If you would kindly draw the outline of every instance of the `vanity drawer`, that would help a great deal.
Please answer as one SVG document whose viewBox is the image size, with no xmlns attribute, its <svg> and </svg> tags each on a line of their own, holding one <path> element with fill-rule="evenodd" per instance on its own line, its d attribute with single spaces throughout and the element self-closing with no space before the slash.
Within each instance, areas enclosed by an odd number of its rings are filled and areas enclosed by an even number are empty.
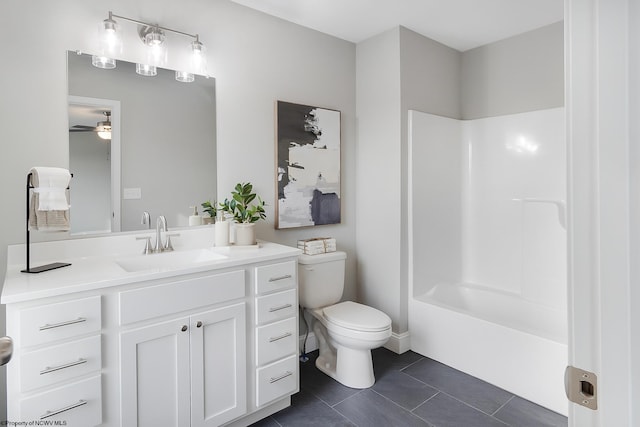
<svg viewBox="0 0 640 427">
<path fill-rule="evenodd" d="M 262 296 L 256 298 L 256 323 L 261 324 L 293 316 L 295 316 L 298 308 L 298 302 L 296 289 L 291 289 L 286 291 Z"/>
<path fill-rule="evenodd" d="M 275 291 L 291 287 L 296 287 L 297 261 L 288 261 L 286 262 L 256 267 L 256 293 L 259 294 Z"/>
<path fill-rule="evenodd" d="M 201 307 L 245 297 L 245 270 L 239 270 L 226 273 L 178 281 L 167 284 L 147 287 L 119 293 L 120 307 L 120 324 L 122 325 Z"/>
<path fill-rule="evenodd" d="M 51 346 L 40 350 L 24 353 L 21 358 L 20 377 L 21 392 L 28 391 L 78 377 L 101 369 L 101 335 L 96 335 L 61 345 Z"/>
<path fill-rule="evenodd" d="M 298 360 L 297 355 L 293 355 L 285 359 L 267 366 L 257 369 L 256 399 L 256 405 L 259 407 L 269 403 L 279 398 L 289 395 L 298 391 Z"/>
<path fill-rule="evenodd" d="M 79 299 L 27 309 L 20 311 L 20 338 L 22 347 L 49 343 L 94 332 L 101 331 L 101 303 L 100 296 Z"/>
<path fill-rule="evenodd" d="M 34 421 L 38 425 L 44 425 L 45 421 L 53 425 L 82 426 L 95 426 L 102 423 L 101 386 L 101 377 L 99 375 L 54 389 L 50 391 L 20 400 L 20 420 Z"/>
<path fill-rule="evenodd" d="M 296 354 L 297 326 L 297 319 L 295 317 L 257 328 L 256 333 L 256 361 L 258 366 L 266 364 L 274 361 L 290 354 Z"/>
</svg>

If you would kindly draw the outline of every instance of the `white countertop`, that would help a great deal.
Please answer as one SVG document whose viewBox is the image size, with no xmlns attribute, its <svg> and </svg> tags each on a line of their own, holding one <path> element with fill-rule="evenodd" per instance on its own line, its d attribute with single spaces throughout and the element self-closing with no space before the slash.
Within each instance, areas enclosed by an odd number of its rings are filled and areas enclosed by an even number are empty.
<svg viewBox="0 0 640 427">
<path fill-rule="evenodd" d="M 118 264 L 116 260 L 142 256 L 146 257 L 163 256 L 154 254 L 140 255 L 145 243 L 134 238 L 150 234 L 144 231 L 137 233 L 39 243 L 32 243 L 30 267 L 34 267 L 53 262 L 68 262 L 70 266 L 35 274 L 23 273 L 19 270 L 25 269 L 25 244 L 8 246 L 6 275 L 0 303 L 5 304 L 21 302 L 42 298 L 56 296 L 138 282 L 226 268 L 287 257 L 295 257 L 301 253 L 300 249 L 268 242 L 259 242 L 258 247 L 212 248 L 214 239 L 213 226 L 176 230 L 181 235 L 171 238 L 176 251 L 208 248 L 225 255 L 224 259 L 206 261 L 177 267 L 166 266 L 134 272 L 128 272 Z"/>
</svg>

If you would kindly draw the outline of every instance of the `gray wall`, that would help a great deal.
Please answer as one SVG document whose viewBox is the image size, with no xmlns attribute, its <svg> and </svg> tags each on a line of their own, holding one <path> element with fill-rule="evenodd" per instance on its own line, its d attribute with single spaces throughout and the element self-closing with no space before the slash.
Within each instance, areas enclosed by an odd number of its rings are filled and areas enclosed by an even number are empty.
<svg viewBox="0 0 640 427">
<path fill-rule="evenodd" d="M 4 1 L 0 3 L 0 15 L 9 17 L 0 29 L 3 65 L 0 72 L 0 79 L 5 82 L 0 100 L 0 139 L 2 146 L 0 161 L 0 180 L 3 184 L 3 210 L 0 225 L 0 277 L 4 277 L 7 244 L 24 243 L 24 190 L 27 171 L 34 165 L 68 167 L 66 50 L 95 51 L 97 24 L 106 18 L 109 10 L 117 14 L 139 19 L 159 22 L 169 27 L 199 34 L 207 49 L 209 72 L 216 78 L 218 195 L 228 195 L 237 181 L 251 181 L 268 205 L 268 221 L 258 224 L 257 237 L 293 246 L 298 239 L 322 235 L 336 237 L 339 248 L 348 252 L 346 298 L 354 298 L 355 292 L 355 173 L 355 45 L 263 14 L 224 0 L 186 0 L 178 2 L 167 0 L 113 0 L 106 2 L 75 0 L 46 1 L 32 0 L 27 2 Z M 274 231 L 275 181 L 274 104 L 277 99 L 340 110 L 342 114 L 342 224 L 284 231 Z M 135 25 L 121 24 L 127 34 L 122 58 L 131 62 L 144 58 Z M 176 69 L 185 58 L 175 49 L 169 57 L 167 67 Z M 0 320 L 4 327 L 4 313 L 0 313 Z M 67 233 L 59 233 L 59 238 L 67 237 Z"/>
<path fill-rule="evenodd" d="M 524 112 L 564 106 L 564 25 L 562 21 L 548 26 L 484 46 L 467 51 L 462 54 L 461 106 L 463 119 L 472 119 Z"/>
</svg>

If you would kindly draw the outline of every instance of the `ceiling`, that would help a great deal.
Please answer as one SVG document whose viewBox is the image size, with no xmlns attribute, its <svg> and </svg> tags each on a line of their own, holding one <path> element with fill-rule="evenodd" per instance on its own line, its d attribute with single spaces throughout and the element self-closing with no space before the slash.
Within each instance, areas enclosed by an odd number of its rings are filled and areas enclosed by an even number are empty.
<svg viewBox="0 0 640 427">
<path fill-rule="evenodd" d="M 457 50 L 463 51 L 523 33 L 562 20 L 564 11 L 563 0 L 231 0 L 237 3 L 312 29 L 352 42 L 357 43 L 400 25 Z"/>
</svg>

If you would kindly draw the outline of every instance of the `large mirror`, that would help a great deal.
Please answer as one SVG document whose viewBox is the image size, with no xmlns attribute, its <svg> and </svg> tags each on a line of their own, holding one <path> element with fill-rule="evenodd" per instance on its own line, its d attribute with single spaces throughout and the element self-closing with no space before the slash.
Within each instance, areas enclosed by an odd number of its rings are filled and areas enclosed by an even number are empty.
<svg viewBox="0 0 640 427">
<path fill-rule="evenodd" d="M 147 77 L 136 74 L 135 64 L 118 61 L 116 69 L 100 69 L 92 66 L 90 55 L 68 52 L 69 128 L 69 168 L 73 175 L 70 194 L 71 202 L 71 233 L 76 235 L 120 231 L 140 230 L 148 226 L 141 224 L 142 213 L 146 211 L 151 214 L 153 227 L 157 216 L 165 214 L 169 227 L 187 226 L 192 207 L 208 200 L 215 200 L 217 183 L 216 164 L 216 134 L 215 79 L 199 76 L 191 83 L 177 82 L 173 71 L 160 69 L 155 77 Z"/>
</svg>

